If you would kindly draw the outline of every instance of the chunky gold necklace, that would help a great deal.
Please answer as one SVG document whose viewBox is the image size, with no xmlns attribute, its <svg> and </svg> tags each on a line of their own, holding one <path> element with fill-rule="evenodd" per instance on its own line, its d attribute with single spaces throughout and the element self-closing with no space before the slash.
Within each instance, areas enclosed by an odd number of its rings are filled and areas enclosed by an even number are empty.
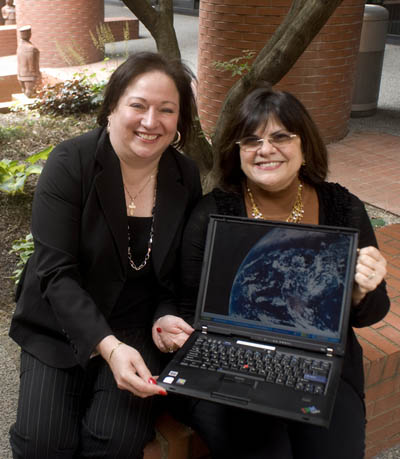
<svg viewBox="0 0 400 459">
<path fill-rule="evenodd" d="M 129 216 L 134 216 L 134 212 L 136 208 L 135 200 L 142 192 L 147 186 L 155 175 L 154 170 L 151 175 L 148 178 L 145 183 L 136 194 L 132 197 L 128 189 L 125 184 L 124 182 L 123 184 L 125 189 L 130 199 L 130 202 L 127 207 L 127 211 Z"/>
<path fill-rule="evenodd" d="M 289 215 L 286 219 L 286 222 L 290 222 L 297 223 L 301 221 L 304 215 L 304 207 L 302 197 L 303 184 L 300 181 L 298 188 L 295 202 L 291 211 Z M 247 185 L 247 191 L 251 204 L 251 214 L 253 218 L 258 219 L 266 219 L 255 203 L 253 195 L 249 187 Z"/>
</svg>

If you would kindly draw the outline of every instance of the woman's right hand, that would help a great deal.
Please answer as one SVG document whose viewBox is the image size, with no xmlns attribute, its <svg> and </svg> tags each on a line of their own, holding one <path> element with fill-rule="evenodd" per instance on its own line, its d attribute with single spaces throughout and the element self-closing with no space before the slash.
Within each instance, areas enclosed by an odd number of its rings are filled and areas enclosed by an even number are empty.
<svg viewBox="0 0 400 459">
<path fill-rule="evenodd" d="M 158 386 L 155 379 L 151 374 L 140 354 L 136 349 L 119 341 L 115 336 L 110 335 L 105 338 L 97 345 L 97 349 L 102 356 L 108 363 L 113 373 L 116 382 L 119 389 L 123 390 L 127 390 L 139 397 L 144 398 L 155 395 L 167 395 L 167 393 L 162 387 Z"/>
</svg>

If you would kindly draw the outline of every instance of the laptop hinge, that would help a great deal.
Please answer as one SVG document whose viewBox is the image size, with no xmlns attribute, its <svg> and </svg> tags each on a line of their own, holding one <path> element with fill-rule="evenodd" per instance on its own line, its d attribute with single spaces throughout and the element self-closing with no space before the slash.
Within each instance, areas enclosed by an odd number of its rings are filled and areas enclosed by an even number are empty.
<svg viewBox="0 0 400 459">
<path fill-rule="evenodd" d="M 202 328 L 201 333 L 203 334 L 207 334 L 207 326 L 204 325 L 200 328 Z"/>
<path fill-rule="evenodd" d="M 326 354 L 328 357 L 332 357 L 333 355 L 333 348 L 326 348 Z"/>
</svg>

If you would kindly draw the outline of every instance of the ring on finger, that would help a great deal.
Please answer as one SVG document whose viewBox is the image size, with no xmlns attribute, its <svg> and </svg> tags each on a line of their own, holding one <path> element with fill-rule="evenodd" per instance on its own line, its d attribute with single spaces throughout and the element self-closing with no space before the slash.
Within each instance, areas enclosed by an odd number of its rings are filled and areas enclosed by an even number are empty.
<svg viewBox="0 0 400 459">
<path fill-rule="evenodd" d="M 168 350 L 169 353 L 173 353 L 174 351 L 174 349 L 170 347 Z"/>
<path fill-rule="evenodd" d="M 370 280 L 374 278 L 376 273 L 375 272 L 374 270 L 368 277 L 369 281 Z"/>
</svg>

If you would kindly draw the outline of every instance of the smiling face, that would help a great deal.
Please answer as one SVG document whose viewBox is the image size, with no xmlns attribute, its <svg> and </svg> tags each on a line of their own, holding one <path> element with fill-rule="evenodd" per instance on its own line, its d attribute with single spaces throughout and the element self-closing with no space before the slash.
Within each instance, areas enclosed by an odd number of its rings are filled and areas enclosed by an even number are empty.
<svg viewBox="0 0 400 459">
<path fill-rule="evenodd" d="M 120 98 L 115 108 L 109 116 L 109 129 L 110 141 L 120 160 L 128 164 L 133 165 L 144 162 L 149 163 L 158 161 L 165 150 L 175 138 L 179 114 L 179 93 L 173 80 L 163 72 L 157 71 L 152 71 L 138 76 L 129 84 Z"/>
<path fill-rule="evenodd" d="M 267 140 L 263 142 L 257 150 L 252 152 L 244 151 L 246 150 L 240 147 L 240 155 L 241 169 L 246 176 L 249 183 L 257 186 L 267 191 L 274 192 L 283 190 L 290 186 L 297 178 L 303 159 L 300 136 L 296 136 L 287 144 L 280 146 L 273 146 Z M 264 138 L 281 133 L 289 133 L 279 120 L 271 116 L 268 120 L 267 124 L 260 125 L 253 135 Z"/>
</svg>

